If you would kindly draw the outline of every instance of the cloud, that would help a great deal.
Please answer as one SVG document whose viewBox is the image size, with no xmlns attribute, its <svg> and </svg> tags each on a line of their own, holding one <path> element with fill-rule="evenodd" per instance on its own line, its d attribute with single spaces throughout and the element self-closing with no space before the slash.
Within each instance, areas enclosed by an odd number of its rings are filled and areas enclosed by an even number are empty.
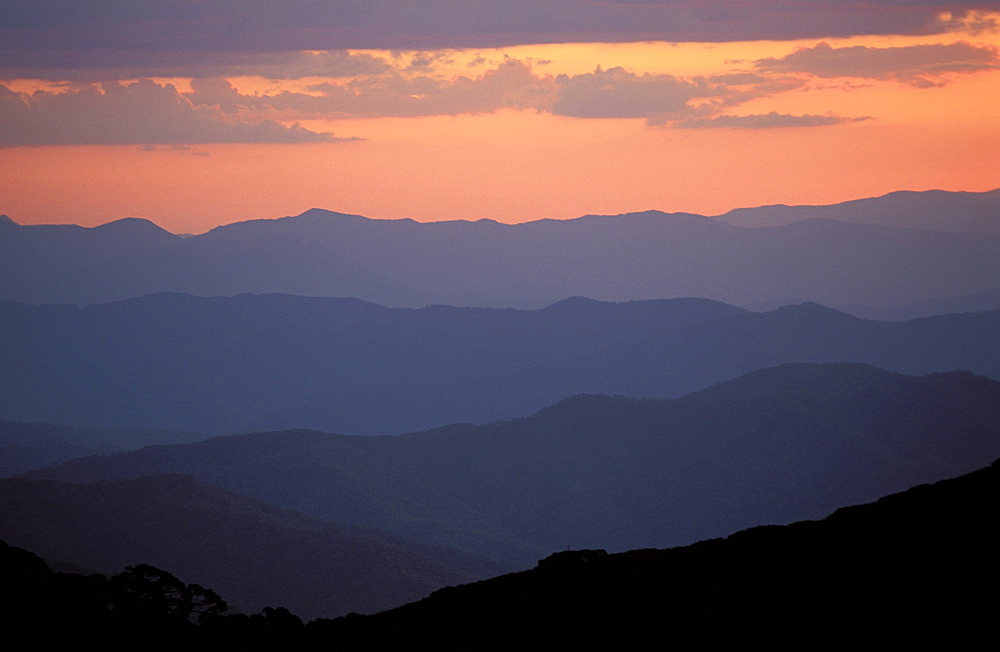
<svg viewBox="0 0 1000 652">
<path fill-rule="evenodd" d="M 770 79 L 764 76 L 750 73 L 738 73 L 705 77 L 682 78 L 666 74 L 638 74 L 618 67 L 575 76 L 561 75 L 555 78 L 558 88 L 557 99 L 549 109 L 553 114 L 584 118 L 645 118 L 650 125 L 664 125 L 684 119 L 705 117 L 725 108 L 735 106 L 753 99 L 798 88 L 804 84 L 801 80 L 783 79 Z"/>
<path fill-rule="evenodd" d="M 808 127 L 832 125 L 871 119 L 867 117 L 850 118 L 830 115 L 791 115 L 772 112 L 765 114 L 747 115 L 743 116 L 729 115 L 721 115 L 709 118 L 693 118 L 677 122 L 672 125 L 679 128 L 728 128 L 761 129 L 793 127 Z"/>
<path fill-rule="evenodd" d="M 770 78 L 761 75 L 745 72 L 714 75 L 708 78 L 708 81 L 718 84 L 735 85 L 744 85 L 770 83 Z"/>
<path fill-rule="evenodd" d="M 330 51 L 301 51 L 274 53 L 213 53 L 209 58 L 202 52 L 136 52 L 127 66 L 112 62 L 92 62 L 88 66 L 75 59 L 72 67 L 33 67 L 22 65 L 8 59 L 0 65 L 0 79 L 20 79 L 31 78 L 82 83 L 154 77 L 167 78 L 195 78 L 252 76 L 283 80 L 299 79 L 307 77 L 340 78 L 382 73 L 390 69 L 390 62 L 368 53 L 353 53 L 343 50 Z"/>
<path fill-rule="evenodd" d="M 686 78 L 663 74 L 637 74 L 618 67 L 576 75 L 539 75 L 526 62 L 511 58 L 478 77 L 443 78 L 407 70 L 312 85 L 304 92 L 284 92 L 262 95 L 243 95 L 226 79 L 194 79 L 187 97 L 194 105 L 208 106 L 248 122 L 269 118 L 283 121 L 320 118 L 335 119 L 382 117 L 407 117 L 485 113 L 507 108 L 531 110 L 575 118 L 644 119 L 656 126 L 688 118 L 704 117 L 755 98 L 801 87 L 805 82 L 797 79 L 773 79 L 752 73 Z"/>
<path fill-rule="evenodd" d="M 650 74 L 638 75 L 619 67 L 606 70 L 598 69 L 593 73 L 572 76 L 560 75 L 556 78 L 558 97 L 551 109 L 554 114 L 585 118 L 646 118 L 662 114 L 672 114 L 689 109 L 688 102 L 695 98 L 713 95 L 717 92 L 705 84 L 681 79 L 670 75 Z"/>
<path fill-rule="evenodd" d="M 491 112 L 503 108 L 539 108 L 545 105 L 547 96 L 551 93 L 551 81 L 534 75 L 529 65 L 515 59 L 510 59 L 475 79 L 463 76 L 448 80 L 443 80 L 427 75 L 408 77 L 397 74 L 359 79 L 343 85 L 324 83 L 310 88 L 319 92 L 333 110 L 355 115 L 417 116 Z"/>
<path fill-rule="evenodd" d="M 408 70 L 421 70 L 425 71 L 433 69 L 437 65 L 441 63 L 451 63 L 451 53 L 447 51 L 422 50 L 422 51 L 404 53 L 398 52 L 394 53 L 395 59 L 402 59 L 409 56 L 409 63 L 404 67 Z"/>
<path fill-rule="evenodd" d="M 577 75 L 542 75 L 535 73 L 530 65 L 517 59 L 509 59 L 475 78 L 463 76 L 447 80 L 428 74 L 405 73 L 398 71 L 337 82 L 327 82 L 310 86 L 307 92 L 283 92 L 267 95 L 244 95 L 225 79 L 192 80 L 192 92 L 185 96 L 194 104 L 213 107 L 229 115 L 243 116 L 247 121 L 267 117 L 284 120 L 319 118 L 400 117 L 486 113 L 507 108 L 532 110 L 576 118 L 637 118 L 659 123 L 707 114 L 722 107 L 735 105 L 765 94 L 789 89 L 789 85 L 778 85 L 758 75 L 739 75 L 716 78 L 682 78 L 661 74 L 637 74 L 619 67 Z M 733 84 L 719 83 L 718 79 L 725 79 Z"/>
<path fill-rule="evenodd" d="M 536 76 L 528 65 L 516 59 L 509 59 L 477 78 L 461 76 L 454 79 L 442 79 L 426 74 L 404 75 L 397 71 L 375 76 L 365 76 L 339 83 L 321 83 L 309 87 L 310 93 L 283 92 L 271 95 L 241 95 L 227 80 L 192 80 L 192 92 L 186 96 L 194 104 L 216 107 L 228 114 L 281 117 L 286 119 L 376 117 L 408 117 L 492 112 L 504 108 L 544 110 L 551 102 L 555 90 L 552 78 Z"/>
<path fill-rule="evenodd" d="M 719 41 L 837 37 L 861 34 L 940 34 L 959 27 L 984 29 L 997 24 L 996 2 L 938 2 L 926 0 L 759 0 L 729 0 L 616 2 L 607 0 L 481 0 L 460 3 L 450 0 L 181 0 L 138 2 L 131 0 L 4 0 L 0 5 L 0 60 L 9 71 L 132 67 L 140 60 L 146 65 L 176 65 L 183 56 L 190 63 L 198 57 L 311 50 L 382 49 L 428 50 L 541 43 L 628 41 Z"/>
<path fill-rule="evenodd" d="M 860 46 L 835 48 L 826 43 L 821 43 L 813 47 L 800 49 L 782 58 L 758 59 L 754 64 L 755 69 L 767 72 L 806 73 L 819 77 L 853 77 L 897 81 L 921 87 L 941 85 L 940 77 L 948 73 L 967 73 L 1000 68 L 1000 55 L 994 47 L 973 45 L 966 42 L 883 48 Z"/>
<path fill-rule="evenodd" d="M 196 106 L 169 84 L 161 86 L 149 79 L 126 85 L 114 82 L 87 86 L 61 93 L 38 91 L 32 94 L 17 93 L 0 84 L 0 146 L 59 144 L 174 144 L 217 143 L 293 143 L 337 140 L 330 134 L 313 132 L 298 125 L 286 126 L 274 120 L 251 122 L 235 120 L 216 107 Z"/>
<path fill-rule="evenodd" d="M 209 152 L 191 147 L 187 145 L 168 145 L 164 146 L 148 144 L 142 144 L 137 147 L 140 151 L 155 152 L 162 151 L 181 152 L 192 155 L 202 157 L 210 157 Z"/>
<path fill-rule="evenodd" d="M 985 67 L 983 53 L 996 59 L 994 51 L 961 43 L 953 46 L 901 48 L 832 48 L 825 44 L 797 51 L 783 58 L 758 60 L 753 71 L 691 77 L 632 72 L 621 67 L 597 68 L 591 73 L 557 76 L 536 72 L 529 63 L 512 57 L 474 77 L 436 72 L 436 63 L 451 64 L 454 53 L 395 52 L 383 58 L 355 59 L 351 53 L 299 53 L 307 58 L 270 59 L 301 72 L 325 67 L 362 72 L 307 86 L 304 90 L 244 95 L 225 77 L 193 77 L 190 92 L 180 93 L 170 84 L 160 85 L 148 79 L 129 84 L 117 82 L 77 85 L 64 92 L 37 91 L 31 95 L 0 88 L 0 145 L 58 143 L 177 144 L 223 142 L 309 142 L 338 140 L 330 134 L 313 132 L 298 125 L 295 120 L 430 116 L 488 113 L 503 109 L 529 110 L 582 119 L 645 119 L 648 124 L 695 128 L 760 128 L 828 125 L 854 120 L 835 116 L 731 115 L 732 109 L 752 99 L 783 93 L 804 86 L 809 80 L 799 73 L 831 74 L 849 69 L 877 75 L 913 75 L 918 71 L 964 70 L 970 66 Z M 884 62 L 881 69 L 863 62 L 873 60 Z"/>
</svg>

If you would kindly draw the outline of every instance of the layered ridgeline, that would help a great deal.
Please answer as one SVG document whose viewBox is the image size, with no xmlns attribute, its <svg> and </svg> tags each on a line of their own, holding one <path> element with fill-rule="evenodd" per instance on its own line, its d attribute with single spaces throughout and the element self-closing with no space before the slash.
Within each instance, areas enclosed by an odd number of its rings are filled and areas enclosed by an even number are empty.
<svg viewBox="0 0 1000 652">
<path fill-rule="evenodd" d="M 898 191 L 879 197 L 854 200 L 831 205 L 776 205 L 735 209 L 715 218 L 731 224 L 747 227 L 762 227 L 781 226 L 808 219 L 824 219 L 845 222 L 941 231 L 991 234 L 1000 234 L 1000 188 L 986 192 L 950 192 L 935 190 L 921 192 Z"/>
<path fill-rule="evenodd" d="M 819 517 L 839 507 L 975 469 L 1000 456 L 1000 383 L 961 371 L 913 378 L 855 364 L 797 364 L 762 370 L 679 399 L 654 401 L 578 395 L 527 418 L 481 426 L 457 425 L 407 436 L 357 437 L 298 431 L 220 437 L 193 444 L 156 446 L 126 453 L 86 458 L 30 474 L 35 477 L 77 482 L 169 472 L 190 474 L 207 483 L 334 522 L 377 527 L 429 542 L 525 563 L 566 547 L 623 550 L 684 544 L 756 525 Z"/>
<path fill-rule="evenodd" d="M 207 438 L 207 434 L 175 431 L 78 427 L 52 424 L 0 421 L 0 477 L 9 477 L 33 469 L 45 467 L 57 462 L 84 456 L 129 450 L 155 444 L 194 442 Z"/>
<path fill-rule="evenodd" d="M 266 607 L 285 606 L 303 618 L 332 617 L 352 612 L 371 613 L 416 600 L 439 588 L 499 574 L 506 568 L 480 557 L 418 544 L 381 531 L 325 523 L 199 482 L 187 476 L 163 475 L 81 484 L 21 479 L 0 479 L 0 539 L 32 551 L 51 561 L 62 562 L 111 575 L 130 565 L 148 563 L 223 594 L 233 610 L 252 614 Z"/>
<path fill-rule="evenodd" d="M 432 304 L 537 308 L 576 294 L 611 301 L 672 297 L 699 296 L 745 306 L 810 301 L 837 306 L 860 305 L 879 309 L 969 295 L 989 296 L 995 309 L 1000 274 L 1000 193 L 903 193 L 831 207 L 768 207 L 714 218 L 656 211 L 507 225 L 488 220 L 420 223 L 409 220 L 378 220 L 315 209 L 294 217 L 238 222 L 190 238 L 175 237 L 145 220 L 121 220 L 91 230 L 72 226 L 20 226 L 8 219 L 0 222 L 0 297 L 32 303 L 103 303 L 167 290 L 205 296 L 279 292 L 299 295 L 355 297 L 389 306 L 416 307 Z M 751 229 L 722 220 L 755 225 L 781 222 L 778 226 Z"/>
<path fill-rule="evenodd" d="M 612 304 L 576 298 L 538 310 L 453 308 L 391 309 L 357 300 L 269 295 L 207 298 L 162 294 L 86 307 L 0 303 L 0 417 L 9 421 L 59 423 L 93 427 L 150 428 L 225 433 L 304 428 L 349 434 L 392 434 L 464 422 L 479 423 L 524 416 L 578 392 L 664 398 L 679 396 L 756 369 L 791 362 L 862 362 L 901 373 L 916 374 L 963 369 L 1000 380 L 1000 311 L 942 316 L 901 322 L 870 322 L 810 303 L 758 313 L 707 300 L 679 299 Z"/>
<path fill-rule="evenodd" d="M 526 646 L 554 649 L 704 649 L 750 647 L 784 650 L 852 648 L 860 642 L 901 648 L 972 649 L 991 639 L 995 629 L 996 597 L 991 590 L 1000 580 L 996 551 L 1000 543 L 996 507 L 1000 500 L 1000 465 L 884 498 L 875 503 L 842 509 L 822 521 L 756 528 L 684 548 L 638 551 L 609 555 L 602 550 L 565 551 L 546 558 L 533 570 L 439 591 L 425 599 L 382 614 L 303 623 L 279 608 L 254 617 L 197 615 L 218 608 L 218 600 L 199 601 L 211 593 L 198 586 L 185 601 L 175 595 L 186 582 L 144 566 L 110 580 L 52 572 L 32 553 L 0 544 L 0 572 L 13 599 L 6 611 L 9 635 L 65 647 L 98 644 L 102 649 L 271 650 L 367 649 L 374 650 L 431 647 L 438 650 L 506 650 Z"/>
</svg>

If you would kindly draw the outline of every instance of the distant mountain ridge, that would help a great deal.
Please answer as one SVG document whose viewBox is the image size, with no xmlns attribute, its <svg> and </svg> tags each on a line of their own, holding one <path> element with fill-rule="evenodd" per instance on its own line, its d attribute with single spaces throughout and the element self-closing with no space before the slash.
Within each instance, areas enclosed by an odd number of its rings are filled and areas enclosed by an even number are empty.
<svg viewBox="0 0 1000 652">
<path fill-rule="evenodd" d="M 433 304 L 468 306 L 537 308 L 576 294 L 611 301 L 698 296 L 740 305 L 809 300 L 831 305 L 866 305 L 877 309 L 993 291 L 1000 283 L 1000 227 L 973 232 L 951 229 L 965 211 L 976 224 L 995 224 L 999 193 L 937 193 L 928 202 L 900 194 L 828 207 L 787 207 L 791 223 L 765 228 L 745 228 L 700 215 L 648 211 L 612 216 L 591 215 L 569 220 L 544 220 L 512 225 L 487 220 L 420 223 L 409 220 L 377 220 L 314 208 L 296 217 L 240 222 L 219 227 L 203 235 L 180 238 L 141 221 L 115 224 L 115 238 L 103 239 L 102 230 L 67 226 L 21 227 L 9 222 L 0 229 L 0 298 L 36 303 L 98 303 L 168 291 L 208 296 L 260 293 L 355 297 L 389 306 L 416 307 Z M 899 226 L 912 209 L 912 223 L 940 225 L 939 231 Z M 896 216 L 891 226 L 880 222 L 882 212 Z"/>
<path fill-rule="evenodd" d="M 665 398 L 679 396 L 757 369 L 789 362 L 862 362 L 910 375 L 964 369 L 1000 380 L 1000 311 L 935 317 L 903 322 L 871 322 L 811 303 L 758 313 L 702 298 L 610 303 L 576 297 L 534 311 L 433 306 L 417 310 L 388 308 L 358 300 L 271 295 L 204 298 L 177 294 L 162 294 L 81 308 L 63 305 L 33 306 L 0 300 L 0 419 L 106 428 L 148 428 L 223 433 L 304 428 L 351 434 L 392 434 L 463 422 L 481 423 L 529 414 L 570 395 L 585 393 Z"/>
<path fill-rule="evenodd" d="M 150 430 L 91 428 L 35 423 L 23 423 L 0 420 L 0 477 L 12 476 L 22 472 L 82 456 L 128 450 L 152 444 L 185 443 L 207 438 L 204 434 Z"/>
<path fill-rule="evenodd" d="M 970 471 L 1000 456 L 1000 383 L 960 371 L 912 378 L 857 364 L 798 364 L 762 370 L 678 399 L 657 401 L 598 396 L 572 397 L 526 418 L 480 426 L 457 424 L 427 432 L 396 436 L 356 437 L 301 431 L 228 436 L 185 445 L 157 446 L 120 454 L 83 458 L 28 475 L 76 483 L 160 473 L 187 473 L 207 483 L 335 522 L 377 527 L 428 542 L 522 562 L 566 547 L 622 550 L 689 543 L 755 525 L 818 517 L 844 504 L 861 502 L 917 484 Z"/>
<path fill-rule="evenodd" d="M 721 221 L 740 226 L 752 228 L 779 226 L 808 219 L 824 219 L 939 231 L 956 231 L 974 233 L 1000 233 L 1000 188 L 985 192 L 948 192 L 939 190 L 921 191 L 897 191 L 878 197 L 853 200 L 831 205 L 775 205 L 735 209 L 715 217 Z"/>
</svg>

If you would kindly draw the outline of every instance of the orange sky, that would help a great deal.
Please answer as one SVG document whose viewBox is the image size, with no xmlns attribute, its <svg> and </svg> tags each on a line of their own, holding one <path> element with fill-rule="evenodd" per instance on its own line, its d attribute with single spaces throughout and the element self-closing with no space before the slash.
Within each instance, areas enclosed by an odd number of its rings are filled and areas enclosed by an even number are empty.
<svg viewBox="0 0 1000 652">
<path fill-rule="evenodd" d="M 490 218 L 509 222 L 650 209 L 717 214 L 736 207 L 776 203 L 830 203 L 906 189 L 989 190 L 1000 186 L 1000 70 L 994 61 L 969 66 L 948 62 L 912 63 L 919 46 L 968 42 L 986 53 L 1000 45 L 998 34 L 978 32 L 921 37 L 862 37 L 805 41 L 701 44 L 569 44 L 439 53 L 438 61 L 419 72 L 447 86 L 459 75 L 475 80 L 509 60 L 521 61 L 548 88 L 569 88 L 554 80 L 561 74 L 585 82 L 589 73 L 621 66 L 638 107 L 657 82 L 671 92 L 671 77 L 685 81 L 737 72 L 763 74 L 786 85 L 776 91 L 756 84 L 753 98 L 735 99 L 734 89 L 689 101 L 681 113 L 615 117 L 574 117 L 547 100 L 531 98 L 532 106 L 410 117 L 386 115 L 279 115 L 287 125 L 295 119 L 310 130 L 363 140 L 302 143 L 244 143 L 172 145 L 37 145 L 0 147 L 0 210 L 20 223 L 76 223 L 89 226 L 128 216 L 145 217 L 172 231 L 198 233 L 225 222 L 296 214 L 314 206 L 378 218 L 411 218 L 422 220 Z M 891 67 L 841 76 L 823 76 L 822 71 L 763 70 L 751 62 L 786 57 L 800 48 L 822 55 L 817 43 L 826 42 L 834 53 L 892 55 Z M 842 123 L 802 126 L 684 128 L 698 103 L 718 102 L 711 116 L 825 117 Z M 248 96 L 257 92 L 302 91 L 324 79 L 270 80 L 233 76 L 234 87 Z M 372 51 L 370 55 L 392 61 L 399 79 L 414 77 L 392 53 Z M 14 91 L 41 87 L 41 81 L 8 82 Z M 176 79 L 178 92 L 191 91 L 186 79 Z M 597 84 L 589 89 L 599 101 L 603 89 Z M 590 110 L 586 102 L 567 112 Z M 517 87 L 516 97 L 532 97 Z"/>
</svg>

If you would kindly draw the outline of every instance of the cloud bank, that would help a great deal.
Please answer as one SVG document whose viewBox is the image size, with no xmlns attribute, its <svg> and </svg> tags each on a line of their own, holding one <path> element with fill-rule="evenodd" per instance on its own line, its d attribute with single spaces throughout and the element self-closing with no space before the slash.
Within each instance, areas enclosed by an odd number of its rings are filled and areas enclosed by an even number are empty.
<svg viewBox="0 0 1000 652">
<path fill-rule="evenodd" d="M 6 0 L 0 6 L 0 79 L 12 71 L 62 69 L 69 60 L 78 69 L 129 67 L 139 59 L 149 66 L 176 66 L 181 58 L 191 63 L 198 53 L 259 54 L 308 50 L 380 49 L 428 49 L 505 46 L 517 44 L 616 41 L 719 41 L 837 37 L 861 34 L 940 34 L 961 26 L 996 26 L 996 2 L 936 2 L 929 0 L 763 0 L 751 3 L 740 0 L 651 0 L 639 2 L 600 0 L 486 0 L 458 3 L 448 0 L 223 0 L 136 2 L 132 0 Z"/>
<path fill-rule="evenodd" d="M 793 127 L 808 127 L 832 125 L 871 119 L 867 117 L 849 118 L 830 115 L 793 115 L 772 112 L 765 114 L 745 115 L 741 116 L 733 115 L 721 115 L 710 118 L 695 118 L 679 121 L 674 126 L 681 128 L 724 128 L 763 129 Z"/>
<path fill-rule="evenodd" d="M 894 31 L 929 33 L 960 23 L 989 27 L 997 14 L 976 12 L 974 4 L 947 7 L 928 0 L 892 0 L 846 3 L 818 0 L 748 3 L 731 0 L 652 0 L 630 2 L 610 0 L 481 0 L 456 11 L 454 3 L 441 0 L 389 1 L 295 0 L 282 4 L 261 0 L 167 1 L 155 4 L 118 0 L 53 0 L 42 8 L 19 0 L 0 5 L 0 74 L 19 81 L 0 87 L 0 146 L 59 144 L 121 144 L 292 143 L 337 141 L 329 129 L 301 126 L 300 121 L 481 114 L 514 109 L 579 119 L 640 119 L 651 125 L 691 129 L 724 128 L 759 129 L 835 125 L 866 118 L 828 114 L 749 113 L 738 108 L 752 100 L 815 86 L 815 79 L 844 78 L 898 82 L 921 88 L 944 86 L 957 75 L 1000 69 L 998 48 L 964 41 L 895 47 L 834 47 L 825 42 L 757 61 L 730 61 L 714 75 L 673 75 L 666 62 L 654 73 L 599 66 L 587 73 L 562 74 L 534 59 L 503 58 L 503 51 L 407 50 L 357 52 L 345 49 L 302 49 L 310 44 L 356 43 L 375 48 L 397 27 L 420 43 L 453 43 L 453 36 L 474 34 L 489 42 L 498 34 L 519 43 L 602 34 L 620 40 L 672 33 L 682 38 L 730 37 L 733 30 L 751 39 L 762 15 L 781 16 L 785 36 L 800 36 L 815 17 L 849 14 L 856 19 L 884 14 L 905 18 Z M 358 40 L 341 41 L 329 35 L 344 28 Z M 104 33 L 108 39 L 100 45 L 87 40 Z M 163 79 L 178 78 L 180 90 Z M 295 51 L 280 49 L 295 41 Z M 661 22 L 668 13 L 678 21 Z"/>
<path fill-rule="evenodd" d="M 111 82 L 62 93 L 39 91 L 32 94 L 17 93 L 0 84 L 0 146 L 60 144 L 181 144 L 204 143 L 281 143 L 326 142 L 335 140 L 331 134 L 313 132 L 296 124 L 286 126 L 274 120 L 264 119 L 254 122 L 241 121 L 215 107 L 194 104 L 171 85 L 159 85 L 149 79 L 128 85 Z"/>
<path fill-rule="evenodd" d="M 684 80 L 670 75 L 636 74 L 617 67 L 607 70 L 598 69 L 593 73 L 572 76 L 562 75 L 556 78 L 558 97 L 551 108 L 552 112 L 559 115 L 587 118 L 646 118 L 657 115 L 682 113 L 690 109 L 689 102 L 696 98 L 712 96 L 719 93 L 718 87 L 712 88 L 700 80 Z"/>
<path fill-rule="evenodd" d="M 920 87 L 939 86 L 946 82 L 934 78 L 949 73 L 967 73 L 1000 69 L 1000 55 L 994 47 L 970 45 L 967 41 L 948 44 L 932 44 L 903 47 L 880 48 L 860 46 L 834 48 L 826 43 L 820 43 L 813 47 L 801 49 L 781 58 L 760 59 L 754 63 L 755 70 L 768 72 L 799 72 L 825 78 L 850 77 L 898 81 Z"/>
<path fill-rule="evenodd" d="M 904 48 L 832 47 L 824 43 L 779 57 L 757 60 L 750 70 L 709 76 L 680 77 L 668 74 L 635 73 L 620 66 L 574 75 L 540 73 L 527 61 L 509 58 L 475 76 L 446 74 L 435 70 L 436 53 L 410 57 L 356 59 L 348 53 L 305 53 L 307 57 L 286 59 L 302 73 L 317 66 L 364 72 L 309 85 L 302 90 L 252 94 L 239 91 L 228 78 L 192 78 L 188 93 L 147 79 L 135 83 L 107 82 L 77 85 L 64 92 L 17 93 L 0 85 L 0 146 L 54 144 L 189 144 L 234 142 L 275 143 L 326 142 L 337 140 L 332 135 L 303 128 L 295 121 L 315 119 L 346 120 L 357 118 L 412 117 L 489 113 L 505 109 L 527 110 L 580 119 L 644 119 L 651 125 L 685 128 L 736 128 L 755 129 L 836 125 L 865 118 L 851 116 L 768 114 L 735 115 L 731 110 L 748 101 L 802 88 L 807 81 L 802 75 L 896 80 L 920 86 L 942 85 L 947 75 L 997 68 L 997 54 L 993 49 L 962 43 Z"/>
<path fill-rule="evenodd" d="M 753 98 L 798 87 L 802 82 L 777 82 L 761 75 L 741 74 L 687 78 L 664 74 L 638 74 L 618 67 L 575 75 L 550 75 L 537 73 L 526 61 L 508 59 L 477 77 L 440 78 L 430 74 L 405 75 L 398 71 L 376 76 L 365 76 L 341 82 L 327 82 L 310 86 L 307 93 L 287 91 L 269 95 L 242 94 L 226 79 L 192 80 L 193 91 L 185 96 L 195 105 L 212 106 L 228 114 L 241 115 L 249 114 L 281 120 L 323 118 L 411 117 L 487 113 L 503 109 L 529 110 L 582 119 L 644 119 L 656 124 L 706 115 L 723 107 L 736 105 Z"/>
</svg>

